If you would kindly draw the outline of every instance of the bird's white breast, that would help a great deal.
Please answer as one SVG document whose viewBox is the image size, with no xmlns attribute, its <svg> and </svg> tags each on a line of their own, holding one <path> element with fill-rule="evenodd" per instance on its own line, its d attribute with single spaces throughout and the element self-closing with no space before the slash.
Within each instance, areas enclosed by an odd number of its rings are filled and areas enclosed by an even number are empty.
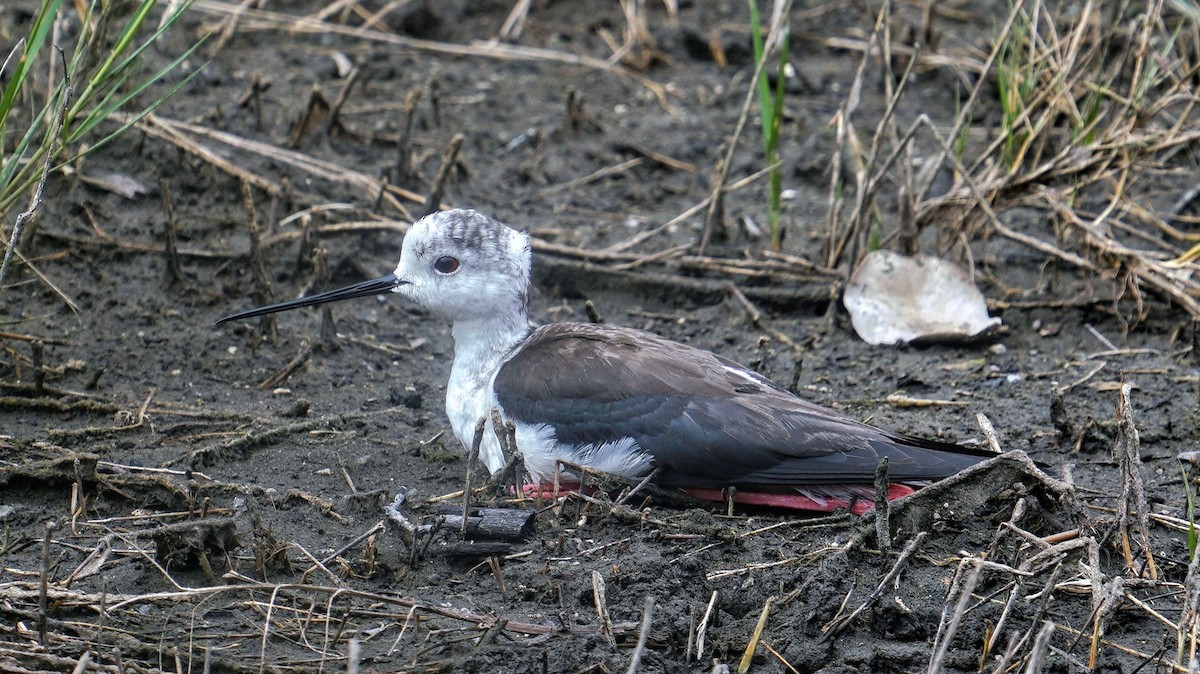
<svg viewBox="0 0 1200 674">
<path fill-rule="evenodd" d="M 600 471 L 631 477 L 643 476 L 651 469 L 654 458 L 642 451 L 634 438 L 622 438 L 614 441 L 578 447 L 558 442 L 556 429 L 548 424 L 516 421 L 516 448 L 522 453 L 526 469 L 535 482 L 547 482 L 553 479 L 559 459 Z M 509 419 L 500 406 L 494 391 L 494 381 L 499 368 L 489 372 L 456 359 L 447 388 L 446 411 L 454 434 L 469 452 L 473 446 L 476 426 L 481 418 L 486 420 L 483 436 L 480 443 L 480 460 L 492 474 L 503 468 L 507 461 L 494 428 L 493 409 L 505 420 Z"/>
</svg>

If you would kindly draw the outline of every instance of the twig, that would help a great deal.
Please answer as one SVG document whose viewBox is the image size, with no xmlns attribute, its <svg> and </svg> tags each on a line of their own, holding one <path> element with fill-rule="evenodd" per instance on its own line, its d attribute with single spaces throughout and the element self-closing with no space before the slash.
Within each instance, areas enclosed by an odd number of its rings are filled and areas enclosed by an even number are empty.
<svg viewBox="0 0 1200 674">
<path fill-rule="evenodd" d="M 586 175 L 572 180 L 547 187 L 541 191 L 541 197 L 549 196 L 563 191 L 567 191 L 609 176 L 623 173 L 644 163 L 644 158 L 637 157 L 617 164 L 605 167 Z"/>
<path fill-rule="evenodd" d="M 983 560 L 976 558 L 969 558 L 972 568 L 959 587 L 959 599 L 947 623 L 944 616 L 936 636 L 930 662 L 926 674 L 937 674 L 942 671 L 950 644 L 965 614 L 973 592 L 984 567 Z"/>
<path fill-rule="evenodd" d="M 1043 671 L 1042 662 L 1049 647 L 1050 639 L 1055 629 L 1056 625 L 1051 621 L 1045 621 L 1042 627 L 1037 634 L 1024 670 L 1025 674 L 1036 674 Z"/>
<path fill-rule="evenodd" d="M 416 178 L 416 173 L 412 161 L 413 153 L 412 142 L 413 132 L 417 109 L 424 91 L 419 87 L 413 87 L 406 96 L 402 108 L 405 118 L 404 126 L 397 144 L 397 156 L 396 163 L 393 168 L 392 180 L 397 183 L 404 182 L 410 182 Z M 380 197 L 384 194 L 383 186 L 381 186 Z"/>
<path fill-rule="evenodd" d="M 38 640 L 40 645 L 45 646 L 46 642 L 48 615 L 48 591 L 50 568 L 50 551 L 52 535 L 57 523 L 53 521 L 45 523 L 41 562 L 40 588 L 39 595 L 38 631 Z"/>
<path fill-rule="evenodd" d="M 80 657 L 73 670 L 72 669 L 72 674 L 84 674 L 91 662 L 91 651 L 85 651 Z"/>
<path fill-rule="evenodd" d="M 384 529 L 384 523 L 380 521 L 366 531 L 360 534 L 337 550 L 319 561 L 321 565 L 327 565 L 335 559 L 364 540 Z"/>
<path fill-rule="evenodd" d="M 462 521 L 460 533 L 465 536 L 466 532 L 472 485 L 472 479 L 475 466 L 478 461 L 487 421 L 486 417 L 482 417 L 476 422 L 471 449 L 469 453 L 464 482 L 462 510 Z"/>
<path fill-rule="evenodd" d="M 451 172 L 458 162 L 458 156 L 465 139 L 462 133 L 457 133 L 452 138 L 443 156 L 441 165 L 435 177 L 431 188 L 424 200 L 425 209 L 421 217 L 440 210 L 447 180 Z"/>
<path fill-rule="evenodd" d="M 248 254 L 254 282 L 252 294 L 257 304 L 264 305 L 269 302 L 271 295 L 271 290 L 265 267 L 262 251 L 260 229 L 251 186 L 249 182 L 243 181 L 241 185 L 242 191 L 242 205 L 247 218 L 247 229 L 249 241 L 249 247 Z M 271 315 L 264 315 L 259 322 L 262 333 L 273 340 L 275 333 L 275 318 Z"/>
<path fill-rule="evenodd" d="M 160 183 L 160 189 L 164 212 L 164 254 L 168 286 L 176 286 L 183 281 L 182 269 L 177 249 L 176 227 L 174 206 L 170 188 L 170 184 L 166 178 L 161 178 Z"/>
<path fill-rule="evenodd" d="M 1149 508 L 1140 469 L 1141 464 L 1139 435 L 1135 424 L 1130 396 L 1132 386 L 1126 383 L 1121 386 L 1118 407 L 1119 427 L 1117 439 L 1113 449 L 1122 474 L 1122 494 L 1119 501 L 1118 524 L 1123 552 L 1129 569 L 1134 571 L 1129 531 L 1129 518 L 1132 510 L 1134 528 L 1141 538 L 1145 563 L 1144 574 L 1151 579 L 1157 579 L 1158 574 L 1150 544 L 1148 516 Z"/>
<path fill-rule="evenodd" d="M 914 553 L 920 548 L 929 532 L 921 531 L 907 543 L 886 575 L 882 578 L 873 592 L 852 612 L 842 617 L 831 621 L 825 628 L 821 636 L 821 642 L 836 636 L 848 625 L 871 606 L 885 590 L 901 573 Z"/>
<path fill-rule="evenodd" d="M 708 626 L 718 599 L 719 594 L 719 590 L 713 590 L 712 594 L 706 608 L 696 633 L 696 647 L 695 656 L 697 661 L 701 660 L 703 655 Z"/>
<path fill-rule="evenodd" d="M 888 498 L 890 486 L 888 474 L 889 460 L 885 455 L 880 460 L 876 469 L 874 478 L 875 484 L 875 511 L 874 521 L 876 537 L 880 551 L 886 554 L 890 553 L 892 545 L 890 526 L 890 502 Z"/>
<path fill-rule="evenodd" d="M 996 430 L 988 417 L 982 413 L 977 413 L 976 418 L 977 423 L 987 442 L 989 447 L 996 453 L 1000 453 L 1002 450 Z"/>
<path fill-rule="evenodd" d="M 314 344 L 306 338 L 302 342 L 301 348 L 295 356 L 277 372 L 265 380 L 258 384 L 257 388 L 264 391 L 273 389 L 277 387 L 306 362 L 310 358 L 314 348 Z"/>
<path fill-rule="evenodd" d="M 361 73 L 361 68 L 356 66 L 351 70 L 337 96 L 331 106 L 325 128 L 325 135 L 330 135 L 334 129 L 340 129 L 342 126 L 339 117 L 342 108 L 348 99 L 353 87 L 357 81 Z"/>
<path fill-rule="evenodd" d="M 738 674 L 744 674 L 748 671 L 762 635 L 765 630 L 775 596 L 773 595 L 767 597 L 764 603 L 758 620 L 738 666 Z"/>
<path fill-rule="evenodd" d="M 636 674 L 645 650 L 649 629 L 651 625 L 655 601 L 653 595 L 647 595 L 644 601 L 643 614 L 637 643 L 631 658 L 630 664 L 626 671 L 626 674 Z"/>
<path fill-rule="evenodd" d="M 404 515 L 401 509 L 406 497 L 407 489 L 403 487 L 396 495 L 391 503 L 384 507 L 385 516 L 400 527 L 401 538 L 408 547 L 410 553 L 409 560 L 410 566 L 414 565 L 420 554 L 421 550 L 422 537 L 428 536 L 431 541 L 434 530 L 432 526 L 415 524 Z"/>
<path fill-rule="evenodd" d="M 503 598 L 508 599 L 508 595 L 503 576 L 502 568 L 497 557 L 494 555 L 487 557 L 487 563 L 497 583 L 498 589 Z"/>
<path fill-rule="evenodd" d="M 612 623 L 607 604 L 606 585 L 602 575 L 596 570 L 592 570 L 592 577 L 593 598 L 595 607 L 600 623 L 601 633 L 610 644 L 615 644 L 614 636 L 612 632 Z"/>
<path fill-rule="evenodd" d="M 532 4 L 532 0 L 517 0 L 507 16 L 498 34 L 499 39 L 506 42 L 515 42 L 520 36 L 523 31 L 527 15 Z"/>
</svg>

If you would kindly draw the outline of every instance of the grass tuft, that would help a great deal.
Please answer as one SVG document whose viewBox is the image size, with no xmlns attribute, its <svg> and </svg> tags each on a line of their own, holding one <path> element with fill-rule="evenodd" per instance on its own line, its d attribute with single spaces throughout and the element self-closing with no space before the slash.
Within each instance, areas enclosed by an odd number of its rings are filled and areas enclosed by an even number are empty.
<svg viewBox="0 0 1200 674">
<path fill-rule="evenodd" d="M 61 0 L 43 0 L 26 35 L 6 57 L 3 68 L 7 83 L 0 97 L 0 222 L 6 221 L 10 212 L 44 177 L 47 168 L 72 163 L 107 144 L 158 107 L 196 73 L 183 78 L 148 103 L 138 103 L 140 97 L 190 57 L 202 40 L 157 70 L 145 75 L 141 68 L 146 49 L 159 42 L 191 4 L 190 0 L 172 6 L 153 29 L 150 20 L 158 0 L 140 0 L 125 17 L 118 14 L 124 3 L 106 2 L 76 3 L 77 14 L 70 23 L 80 27 L 73 47 L 61 50 L 50 41 L 63 9 Z M 6 260 L 16 248 L 19 231 L 15 226 L 6 244 Z M 116 38 L 109 42 L 107 26 L 121 25 Z M 38 205 L 35 197 L 26 213 L 31 215 Z M 0 283 L 7 268 L 0 267 Z"/>
</svg>

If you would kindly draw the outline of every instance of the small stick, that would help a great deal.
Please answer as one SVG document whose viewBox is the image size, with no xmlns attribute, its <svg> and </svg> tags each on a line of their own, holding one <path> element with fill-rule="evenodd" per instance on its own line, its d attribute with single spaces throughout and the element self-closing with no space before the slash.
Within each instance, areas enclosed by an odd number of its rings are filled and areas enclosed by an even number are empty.
<svg viewBox="0 0 1200 674">
<path fill-rule="evenodd" d="M 318 128 L 322 121 L 326 119 L 331 107 L 330 103 L 318 86 L 314 84 L 311 91 L 305 111 L 292 127 L 289 139 L 289 147 L 298 148 L 303 138 L 310 133 Z"/>
<path fill-rule="evenodd" d="M 325 135 L 329 137 L 335 128 L 339 129 L 343 128 L 339 119 L 339 114 L 346 101 L 347 101 L 353 87 L 361 73 L 361 69 L 356 66 L 349 73 L 343 86 L 334 101 L 331 107 L 324 131 Z"/>
<path fill-rule="evenodd" d="M 1014 583 L 999 617 L 992 628 L 990 637 L 984 640 L 982 659 L 987 660 L 991 652 L 996 648 L 1000 636 L 1013 607 L 1017 601 L 1025 597 L 1024 586 L 1019 577 Z"/>
<path fill-rule="evenodd" d="M 941 639 L 935 639 L 935 649 L 926 674 L 938 674 L 944 665 L 949 647 L 965 613 L 973 592 L 983 568 L 981 564 L 976 563 L 970 573 L 962 583 L 959 599 L 944 631 L 939 635 Z"/>
<path fill-rule="evenodd" d="M 790 336 L 764 323 L 761 312 L 737 286 L 731 283 L 728 290 L 743 307 L 747 315 L 747 319 L 754 328 L 765 331 L 773 338 L 789 346 L 797 358 L 802 359 L 805 353 L 804 349 L 797 344 Z"/>
<path fill-rule="evenodd" d="M 77 535 L 77 530 L 76 526 L 79 515 L 86 515 L 85 497 L 83 493 L 84 484 L 81 469 L 81 463 L 80 459 L 77 455 L 73 461 L 73 466 L 74 478 L 71 484 L 70 509 L 71 518 L 70 521 L 71 535 Z"/>
<path fill-rule="evenodd" d="M 1121 385 L 1118 406 L 1118 436 L 1113 449 L 1123 477 L 1120 511 L 1118 515 L 1118 529 L 1120 533 L 1122 548 L 1128 567 L 1133 570 L 1133 564 L 1129 530 L 1131 524 L 1142 538 L 1145 559 L 1144 576 L 1152 580 L 1158 580 L 1157 568 L 1150 545 L 1149 527 L 1149 508 L 1140 471 L 1140 441 L 1134 418 L 1130 397 L 1132 386 L 1126 383 Z"/>
<path fill-rule="evenodd" d="M 176 223 L 172 196 L 169 182 L 164 177 L 160 182 L 160 189 L 165 216 L 164 229 L 164 255 L 166 266 L 166 278 L 168 287 L 178 286 L 183 280 L 182 270 L 177 248 Z"/>
<path fill-rule="evenodd" d="M 506 461 L 505 465 L 502 470 L 489 478 L 488 483 L 500 484 L 511 475 L 513 482 L 513 489 L 515 497 L 519 500 L 524 500 L 523 479 L 525 472 L 523 458 L 516 445 L 516 433 L 515 422 L 503 419 L 498 408 L 493 407 L 491 411 L 491 418 L 495 435 L 500 446 L 501 452 Z"/>
<path fill-rule="evenodd" d="M 878 597 L 882 595 L 886 587 L 896 579 L 907 564 L 909 559 L 920 547 L 929 532 L 921 531 L 909 541 L 899 555 L 892 567 L 879 583 L 873 592 L 851 613 L 828 624 L 821 637 L 821 642 L 835 636 L 874 603 Z"/>
<path fill-rule="evenodd" d="M 319 560 L 302 545 L 297 542 L 293 541 L 289 544 L 294 547 L 313 564 L 301 574 L 302 580 L 307 581 L 310 574 L 317 570 L 324 572 L 330 579 L 333 585 L 338 586 L 343 586 L 342 580 L 334 572 L 329 569 L 327 565 Z M 339 555 L 334 555 L 332 559 Z"/>
<path fill-rule="evenodd" d="M 1119 351 L 1118 347 L 1111 341 L 1090 324 L 1085 324 L 1085 329 L 1087 330 L 1110 351 Z"/>
<path fill-rule="evenodd" d="M 350 490 L 351 494 L 358 494 L 358 490 L 343 461 L 340 454 L 336 454 L 336 458 L 340 472 L 348 486 Z"/>
<path fill-rule="evenodd" d="M 719 590 L 713 590 L 712 594 L 702 617 L 699 627 L 696 632 L 696 660 L 698 661 L 703 657 L 706 635 L 709 622 L 717 602 L 719 594 Z"/>
<path fill-rule="evenodd" d="M 372 210 L 378 212 L 381 210 L 385 196 L 386 196 L 390 181 L 390 177 L 387 175 L 380 177 L 378 189 L 376 191 L 376 196 L 373 203 Z"/>
<path fill-rule="evenodd" d="M 661 472 L 661 467 L 657 467 L 653 470 L 635 486 L 616 501 L 614 505 L 622 505 L 629 501 L 631 498 L 645 487 Z"/>
<path fill-rule="evenodd" d="M 252 189 L 248 182 L 242 181 L 243 207 L 247 217 L 250 265 L 254 281 L 254 288 L 251 293 L 255 301 L 261 305 L 269 302 L 271 291 L 264 263 L 259 225 L 254 204 Z M 264 316 L 260 321 L 260 331 L 269 336 L 274 338 L 275 326 L 275 320 L 273 316 Z"/>
<path fill-rule="evenodd" d="M 976 417 L 977 423 L 980 429 L 988 443 L 989 447 L 998 454 L 1002 452 L 1002 450 L 996 430 L 988 417 L 982 413 L 977 413 Z"/>
<path fill-rule="evenodd" d="M 467 527 L 467 521 L 470 501 L 472 476 L 479 454 L 487 421 L 485 417 L 481 417 L 476 423 L 472 445 L 468 458 L 463 494 L 461 534 L 465 536 Z"/>
<path fill-rule="evenodd" d="M 435 79 L 429 83 L 429 89 L 430 105 L 433 116 L 434 126 L 439 128 L 442 126 L 441 105 L 441 85 L 439 80 Z"/>
<path fill-rule="evenodd" d="M 592 580 L 593 596 L 595 607 L 600 623 L 601 633 L 610 644 L 615 644 L 612 623 L 607 604 L 606 589 L 605 581 L 599 571 L 593 569 L 592 574 Z"/>
<path fill-rule="evenodd" d="M 451 172 L 458 160 L 458 156 L 464 141 L 464 134 L 458 133 L 453 136 L 447 149 L 443 155 L 442 163 L 435 177 L 430 191 L 425 199 L 425 210 L 421 217 L 428 215 L 440 209 L 440 204 L 444 195 L 445 185 Z"/>
<path fill-rule="evenodd" d="M 77 662 L 71 674 L 84 674 L 91 662 L 91 652 L 86 649 Z"/>
<path fill-rule="evenodd" d="M 44 363 L 44 341 L 36 339 L 30 342 L 31 354 L 31 363 L 33 368 L 34 386 L 34 391 L 36 395 L 41 396 L 45 395 L 45 375 L 46 373 Z"/>
<path fill-rule="evenodd" d="M 690 663 L 692 660 L 692 653 L 695 642 L 696 630 L 696 606 L 694 603 L 689 606 L 689 620 L 688 639 L 685 648 L 685 662 Z"/>
<path fill-rule="evenodd" d="M 348 646 L 347 661 L 346 670 L 347 674 L 359 674 L 359 668 L 361 660 L 361 645 L 357 638 L 350 638 Z"/>
<path fill-rule="evenodd" d="M 273 375 L 258 385 L 259 390 L 269 390 L 274 388 L 284 381 L 307 361 L 312 353 L 314 346 L 309 340 L 305 339 L 302 343 L 301 349 L 294 358 L 289 361 L 286 365 Z"/>
<path fill-rule="evenodd" d="M 645 648 L 649 630 L 652 620 L 653 611 L 655 602 L 652 595 L 647 595 L 644 601 L 644 607 L 642 620 L 637 643 L 633 653 L 629 667 L 626 671 L 626 674 L 636 674 L 642 658 Z"/>
<path fill-rule="evenodd" d="M 503 577 L 502 568 L 497 557 L 495 555 L 487 557 L 487 563 L 497 583 L 499 591 L 502 597 L 507 599 L 508 595 Z"/>
<path fill-rule="evenodd" d="M 408 93 L 403 104 L 402 110 L 405 115 L 405 124 L 397 144 L 397 159 L 393 171 L 393 179 L 398 183 L 408 182 L 416 177 L 412 162 L 413 153 L 412 148 L 412 133 L 416 115 L 416 111 L 423 94 L 423 90 L 419 88 L 413 88 Z"/>
<path fill-rule="evenodd" d="M 48 604 L 47 600 L 50 562 L 50 551 L 53 532 L 57 525 L 53 520 L 45 524 L 45 528 L 42 553 L 42 571 L 40 580 L 39 603 L 39 615 L 38 626 L 39 644 L 44 646 L 46 642 Z"/>
<path fill-rule="evenodd" d="M 584 307 L 589 323 L 598 324 L 604 323 L 603 316 L 600 314 L 593 301 L 589 299 L 585 303 Z"/>
<path fill-rule="evenodd" d="M 546 196 L 574 189 L 578 187 L 612 175 L 618 175 L 642 164 L 645 160 L 639 156 L 610 166 L 605 167 L 584 176 L 562 183 L 549 186 L 541 191 L 541 196 Z"/>
<path fill-rule="evenodd" d="M 319 247 L 320 234 L 315 213 L 305 213 L 299 218 L 301 226 L 295 273 L 298 278 L 310 269 L 313 273 L 312 277 L 301 294 L 306 294 L 325 280 L 321 278 L 324 272 L 316 268 L 317 254 Z"/>
<path fill-rule="evenodd" d="M 1048 620 L 1044 622 L 1042 627 L 1035 638 L 1024 672 L 1031 674 L 1042 671 L 1042 661 L 1049 647 L 1050 638 L 1055 630 L 1056 626 L 1053 622 Z"/>
<path fill-rule="evenodd" d="M 504 22 L 499 32 L 498 37 L 501 41 L 510 42 L 515 42 L 520 36 L 524 29 L 525 21 L 533 0 L 517 0 Z"/>
<path fill-rule="evenodd" d="M 763 606 L 758 620 L 752 633 L 751 638 L 739 663 L 738 670 L 738 674 L 744 674 L 748 671 L 762 634 L 765 629 L 770 612 L 771 607 L 775 599 L 774 595 L 767 598 Z"/>
<path fill-rule="evenodd" d="M 874 478 L 875 484 L 875 531 L 880 551 L 885 554 L 890 553 L 892 546 L 890 531 L 890 502 L 888 498 L 890 484 L 888 476 L 889 459 L 885 456 L 881 458 L 876 469 Z"/>
<path fill-rule="evenodd" d="M 434 537 L 435 530 L 433 526 L 415 524 L 405 516 L 401 510 L 406 494 L 406 489 L 402 489 L 390 504 L 384 507 L 385 516 L 400 527 L 400 537 L 410 550 L 409 565 L 415 567 L 415 562 L 419 559 Z M 427 536 L 424 547 L 421 546 L 421 536 Z"/>
</svg>

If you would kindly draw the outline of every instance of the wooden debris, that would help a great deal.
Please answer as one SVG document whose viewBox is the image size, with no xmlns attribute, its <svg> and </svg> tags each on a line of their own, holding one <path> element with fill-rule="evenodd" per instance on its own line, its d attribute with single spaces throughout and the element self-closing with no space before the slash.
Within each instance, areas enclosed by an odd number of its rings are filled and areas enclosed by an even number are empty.
<svg viewBox="0 0 1200 674">
<path fill-rule="evenodd" d="M 480 507 L 469 507 L 464 515 L 462 511 L 448 505 L 434 510 L 443 520 L 447 528 L 460 531 L 463 537 L 469 540 L 486 540 L 519 541 L 527 539 L 533 534 L 536 520 L 537 511 L 508 508 Z"/>
</svg>

